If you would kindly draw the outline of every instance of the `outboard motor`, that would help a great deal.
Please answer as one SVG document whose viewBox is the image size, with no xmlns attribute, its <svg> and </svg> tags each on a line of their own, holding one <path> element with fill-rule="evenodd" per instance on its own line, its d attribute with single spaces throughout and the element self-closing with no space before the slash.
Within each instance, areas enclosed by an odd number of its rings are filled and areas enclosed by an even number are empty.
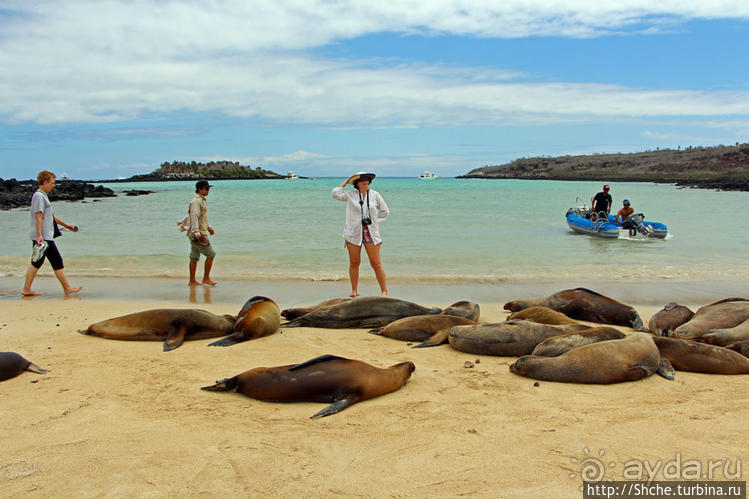
<svg viewBox="0 0 749 499">
<path fill-rule="evenodd" d="M 623 228 L 626 228 L 631 230 L 636 230 L 645 236 L 649 237 L 653 230 L 650 227 L 646 226 L 642 223 L 644 219 L 644 214 L 640 213 L 633 213 L 626 218 L 622 224 Z"/>
</svg>

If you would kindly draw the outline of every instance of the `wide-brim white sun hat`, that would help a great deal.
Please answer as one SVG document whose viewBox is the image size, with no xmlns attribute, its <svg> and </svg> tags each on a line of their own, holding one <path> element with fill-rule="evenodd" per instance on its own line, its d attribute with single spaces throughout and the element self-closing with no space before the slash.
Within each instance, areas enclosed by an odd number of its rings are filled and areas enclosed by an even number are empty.
<svg viewBox="0 0 749 499">
<path fill-rule="evenodd" d="M 360 179 L 367 179 L 371 182 L 376 176 L 376 174 L 370 172 L 360 171 L 353 175 L 349 178 L 348 183 L 353 185 L 354 182 Z"/>
</svg>

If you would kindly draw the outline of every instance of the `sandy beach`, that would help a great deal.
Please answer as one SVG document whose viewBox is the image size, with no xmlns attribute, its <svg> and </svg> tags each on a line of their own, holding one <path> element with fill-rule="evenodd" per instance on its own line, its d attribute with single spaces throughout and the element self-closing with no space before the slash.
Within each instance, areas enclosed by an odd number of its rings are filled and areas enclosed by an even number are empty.
<svg viewBox="0 0 749 499">
<path fill-rule="evenodd" d="M 641 381 L 607 386 L 538 382 L 508 372 L 514 358 L 469 355 L 445 346 L 413 350 L 408 343 L 372 335 L 361 329 L 285 328 L 278 334 L 226 348 L 206 348 L 210 340 L 189 341 L 173 352 L 163 352 L 161 343 L 112 341 L 75 333 L 95 321 L 151 308 L 202 308 L 218 314 L 236 314 L 244 300 L 259 292 L 238 283 L 192 294 L 179 282 L 163 297 L 150 286 L 138 298 L 125 292 L 129 287 L 88 281 L 80 298 L 63 299 L 53 279 L 41 279 L 37 286 L 46 296 L 31 300 L 9 297 L 18 279 L 3 278 L 0 323 L 1 351 L 16 351 L 51 372 L 43 375 L 26 373 L 0 384 L 0 416 L 5 425 L 0 440 L 0 481 L 3 497 L 113 497 L 316 496 L 404 496 L 581 497 L 581 475 L 615 480 L 651 477 L 647 470 L 656 470 L 655 479 L 692 478 L 697 465 L 702 478 L 746 480 L 742 465 L 749 457 L 743 437 L 749 429 L 745 414 L 749 401 L 746 377 L 678 372 L 674 382 L 655 375 Z M 417 367 L 409 383 L 399 391 L 355 405 L 335 415 L 315 421 L 308 418 L 325 406 L 312 403 L 277 404 L 260 402 L 235 393 L 202 392 L 201 387 L 252 368 L 296 363 L 324 354 L 355 358 L 383 368 L 410 359 Z M 483 322 L 505 320 L 505 299 L 543 296 L 542 291 L 565 289 L 565 284 L 506 286 L 504 293 L 479 299 Z M 609 294 L 634 306 L 645 322 L 669 300 L 655 284 L 633 285 L 620 294 Z M 339 296 L 346 288 L 340 283 L 293 284 L 296 295 L 277 300 L 282 308 Z M 443 299 L 409 288 L 407 299 L 443 307 L 466 296 L 448 286 Z M 680 302 L 695 309 L 710 302 L 698 293 Z M 698 288 L 718 299 L 735 290 L 707 286 Z"/>
</svg>

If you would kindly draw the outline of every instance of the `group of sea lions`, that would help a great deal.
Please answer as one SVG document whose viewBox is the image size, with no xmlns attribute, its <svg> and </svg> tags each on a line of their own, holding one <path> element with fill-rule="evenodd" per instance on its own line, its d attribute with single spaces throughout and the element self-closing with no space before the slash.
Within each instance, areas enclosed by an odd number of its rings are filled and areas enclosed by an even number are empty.
<svg viewBox="0 0 749 499">
<path fill-rule="evenodd" d="M 511 313 L 505 322 L 481 323 L 479 305 L 466 301 L 459 301 L 442 310 L 388 297 L 370 297 L 328 300 L 308 307 L 281 310 L 272 299 L 256 295 L 244 304 L 237 316 L 213 314 L 199 309 L 154 309 L 97 322 L 79 333 L 117 340 L 162 340 L 164 351 L 174 350 L 186 340 L 222 337 L 208 346 L 228 346 L 277 333 L 281 327 L 370 328 L 373 334 L 416 343 L 415 348 L 447 344 L 460 351 L 478 354 L 520 357 L 510 366 L 510 372 L 541 380 L 583 383 L 610 383 L 639 380 L 656 372 L 672 380 L 675 370 L 728 374 L 749 374 L 749 300 L 738 298 L 723 299 L 692 313 L 688 308 L 671 302 L 650 319 L 647 330 L 635 308 L 584 288 L 564 290 L 541 299 L 512 300 L 503 306 Z M 328 402 L 329 406 L 311 417 L 329 416 L 357 402 L 395 391 L 406 384 L 416 366 L 409 360 L 384 369 L 359 361 L 326 354 L 298 364 L 273 367 L 258 367 L 202 388 L 211 391 L 236 391 L 260 400 Z M 39 373 L 47 372 L 16 353 L 0 353 L 0 381 L 14 377 L 26 370 Z M 630 327 L 636 331 L 627 333 L 610 326 L 584 324 L 579 321 Z"/>
</svg>

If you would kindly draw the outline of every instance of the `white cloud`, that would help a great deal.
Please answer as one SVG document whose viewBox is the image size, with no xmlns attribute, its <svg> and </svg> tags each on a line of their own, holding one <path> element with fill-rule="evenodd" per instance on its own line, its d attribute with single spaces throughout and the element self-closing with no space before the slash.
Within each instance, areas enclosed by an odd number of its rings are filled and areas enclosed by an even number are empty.
<svg viewBox="0 0 749 499">
<path fill-rule="evenodd" d="M 480 37 L 515 37 L 535 35 L 586 37 L 607 33 L 658 30 L 662 23 L 695 18 L 749 18 L 749 1 L 731 1 L 618 1 L 434 0 L 389 2 L 309 0 L 257 2 L 71 0 L 64 2 L 5 1 L 0 6 L 0 117 L 11 123 L 115 122 L 178 112 L 213 113 L 280 124 L 299 123 L 335 127 L 404 127 L 563 122 L 618 117 L 748 114 L 748 92 L 656 91 L 581 83 L 522 84 L 522 74 L 493 69 L 419 65 L 365 61 L 327 60 L 310 56 L 304 51 L 337 41 L 377 32 L 446 33 Z"/>
</svg>

